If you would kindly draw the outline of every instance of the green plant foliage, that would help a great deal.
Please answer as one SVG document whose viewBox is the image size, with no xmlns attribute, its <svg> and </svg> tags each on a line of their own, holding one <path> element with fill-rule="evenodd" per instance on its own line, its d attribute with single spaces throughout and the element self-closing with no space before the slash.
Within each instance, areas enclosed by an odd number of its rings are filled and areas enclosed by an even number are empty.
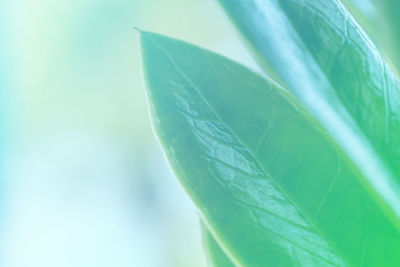
<svg viewBox="0 0 400 267">
<path fill-rule="evenodd" d="M 386 41 L 386 45 L 388 54 L 390 58 L 397 70 L 398 74 L 400 70 L 400 52 L 399 48 L 400 46 L 400 18 L 399 14 L 400 6 L 400 1 L 396 0 L 375 0 L 377 6 L 380 11 L 381 17 L 381 23 L 386 27 L 382 30 L 386 35 L 384 41 Z"/>
<path fill-rule="evenodd" d="M 400 47 L 400 17 L 397 15 L 400 7 L 400 1 L 396 0 L 341 0 L 351 13 L 362 26 L 363 28 L 377 45 L 385 57 L 386 61 L 391 64 L 398 75 L 400 68 L 400 56 L 398 47 Z"/>
<path fill-rule="evenodd" d="M 391 168 L 390 172 L 400 177 L 400 89 L 399 80 L 383 59 L 378 50 L 340 2 L 335 0 L 322 1 L 308 0 L 282 0 L 278 1 L 268 0 L 259 1 L 255 0 L 244 1 L 238 0 L 218 0 L 222 5 L 243 34 L 265 61 L 278 75 L 288 88 L 301 98 L 321 121 L 329 131 L 340 136 L 346 132 L 330 128 L 335 127 L 330 119 L 332 110 L 343 118 L 349 126 L 354 122 L 365 135 L 379 155 L 375 158 Z M 357 158 L 360 154 L 352 156 Z"/>
<path fill-rule="evenodd" d="M 215 239 L 204 224 L 203 222 L 202 224 L 203 240 L 204 244 L 205 252 L 208 259 L 208 263 L 210 267 L 233 267 L 235 266 L 229 258 L 225 253 L 220 247 Z"/>
<path fill-rule="evenodd" d="M 398 196 L 391 186 L 393 175 L 386 173 L 385 167 L 378 168 L 380 157 L 394 152 L 380 151 L 379 155 L 356 157 L 362 147 L 369 145 L 363 136 L 365 132 L 370 141 L 378 142 L 377 148 L 396 150 L 381 140 L 391 142 L 397 138 L 384 139 L 380 134 L 391 133 L 395 126 L 385 127 L 376 133 L 364 115 L 356 116 L 361 104 L 372 120 L 377 119 L 375 127 L 381 127 L 382 108 L 387 102 L 381 103 L 376 81 L 386 77 L 386 90 L 397 90 L 395 77 L 391 86 L 392 74 L 378 55 L 368 56 L 371 47 L 364 44 L 365 38 L 355 44 L 356 48 L 341 46 L 355 63 L 358 56 L 368 55 L 360 64 L 369 63 L 365 76 L 350 68 L 352 63 L 344 60 L 335 72 L 341 76 L 345 90 L 360 90 L 372 98 L 367 106 L 363 97 L 353 99 L 343 91 L 343 96 L 335 97 L 341 88 L 333 86 L 333 78 L 310 53 L 322 53 L 322 43 L 317 50 L 302 46 L 309 57 L 289 61 L 293 54 L 285 55 L 286 62 L 275 56 L 277 73 L 291 90 L 297 93 L 299 99 L 275 83 L 227 59 L 189 44 L 148 32 L 141 32 L 141 38 L 145 73 L 154 127 L 171 165 L 180 181 L 199 209 L 214 237 L 237 266 L 398 266 L 400 262 L 400 239 L 398 213 Z M 323 121 L 325 109 L 321 109 L 321 103 L 339 114 L 340 120 Z M 284 63 L 296 65 L 309 76 L 304 78 L 291 73 L 291 65 L 284 70 Z M 299 89 L 307 84 L 307 93 L 320 96 L 314 104 Z M 317 84 L 330 86 L 320 88 L 324 94 L 309 92 L 318 88 Z M 357 101 L 355 114 L 349 100 Z M 264 42 L 274 37 L 261 35 Z M 351 24 L 347 18 L 347 31 L 351 31 Z M 354 77 L 347 77 L 346 70 L 351 72 Z M 354 135 L 344 134 L 340 131 L 350 131 Z M 243 4 L 253 1 L 232 1 Z M 251 12 L 258 14 L 266 8 Z M 318 38 L 319 29 L 312 38 Z M 355 117 L 346 117 L 347 111 Z M 364 131 L 356 131 L 358 125 Z M 359 87 L 350 87 L 357 82 Z M 367 154 L 374 151 L 365 149 Z M 298 24 L 305 23 L 300 18 Z M 352 126 L 353 119 L 358 123 Z"/>
</svg>

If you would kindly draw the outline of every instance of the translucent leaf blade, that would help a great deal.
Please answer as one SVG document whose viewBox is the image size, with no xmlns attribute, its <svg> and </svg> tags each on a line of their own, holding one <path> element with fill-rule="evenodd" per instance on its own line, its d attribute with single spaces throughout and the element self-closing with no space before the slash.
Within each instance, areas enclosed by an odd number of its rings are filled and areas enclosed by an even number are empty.
<svg viewBox="0 0 400 267">
<path fill-rule="evenodd" d="M 153 116 L 154 126 L 168 158 L 177 176 L 200 210 L 207 224 L 227 251 L 243 266 L 332 266 L 363 265 L 364 263 L 394 265 L 400 262 L 398 252 L 400 237 L 394 222 L 386 217 L 384 201 L 364 184 L 365 180 L 358 166 L 341 150 L 316 120 L 312 118 L 293 96 L 274 83 L 227 59 L 183 42 L 144 32 L 142 36 L 143 55 L 149 100 Z"/>
</svg>

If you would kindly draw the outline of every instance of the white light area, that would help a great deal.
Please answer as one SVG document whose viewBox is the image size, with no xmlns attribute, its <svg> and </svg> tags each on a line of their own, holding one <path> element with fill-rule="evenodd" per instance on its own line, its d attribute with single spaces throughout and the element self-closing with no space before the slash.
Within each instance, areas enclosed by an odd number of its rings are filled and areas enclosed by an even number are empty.
<svg viewBox="0 0 400 267">
<path fill-rule="evenodd" d="M 4 215 L 0 241 L 0 267 L 102 267 L 127 266 L 150 267 L 173 266 L 169 255 L 172 249 L 167 247 L 169 241 L 176 245 L 177 240 L 185 241 L 177 232 L 176 240 L 167 240 L 168 222 L 181 222 L 182 235 L 189 234 L 191 238 L 185 237 L 188 243 L 200 235 L 196 232 L 190 232 L 191 219 L 198 220 L 192 206 L 182 191 L 170 176 L 162 158 L 153 160 L 153 166 L 144 166 L 144 172 L 157 172 L 160 190 L 164 194 L 159 201 L 164 203 L 162 209 L 168 210 L 167 219 L 163 218 L 163 214 L 151 209 L 151 204 L 143 203 L 148 195 L 143 194 L 139 175 L 141 171 L 133 172 L 134 176 L 124 168 L 124 153 L 107 140 L 91 133 L 70 132 L 56 135 L 13 157 L 13 165 L 8 167 L 7 181 L 6 208 Z M 191 244 L 181 244 L 197 253 L 196 249 L 201 249 L 200 240 L 196 240 L 200 247 L 195 247 Z M 140 169 L 139 166 L 132 166 L 133 169 Z M 180 220 L 184 215 L 187 220 Z"/>
</svg>

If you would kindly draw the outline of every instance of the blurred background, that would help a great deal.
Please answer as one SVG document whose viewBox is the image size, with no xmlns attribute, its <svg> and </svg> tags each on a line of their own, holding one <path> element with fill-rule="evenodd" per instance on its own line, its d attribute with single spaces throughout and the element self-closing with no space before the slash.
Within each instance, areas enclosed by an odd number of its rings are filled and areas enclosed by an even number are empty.
<svg viewBox="0 0 400 267">
<path fill-rule="evenodd" d="M 214 0 L 2 0 L 0 4 L 0 147 L 0 266 L 5 267 L 98 267 L 107 266 L 120 267 L 207 266 L 203 252 L 197 211 L 173 176 L 152 133 L 146 103 L 142 78 L 139 34 L 134 30 L 134 26 L 186 40 L 230 57 L 249 65 L 254 66 L 229 22 Z"/>
</svg>

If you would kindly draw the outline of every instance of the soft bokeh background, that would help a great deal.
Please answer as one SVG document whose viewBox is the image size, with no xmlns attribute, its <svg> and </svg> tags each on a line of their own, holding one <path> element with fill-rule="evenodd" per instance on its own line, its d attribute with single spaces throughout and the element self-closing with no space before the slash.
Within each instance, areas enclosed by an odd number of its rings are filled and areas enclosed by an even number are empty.
<svg viewBox="0 0 400 267">
<path fill-rule="evenodd" d="M 0 267 L 100 267 L 105 266 L 122 267 L 205 266 L 197 212 L 171 173 L 151 130 L 142 80 L 139 35 L 132 27 L 136 26 L 189 41 L 253 66 L 234 30 L 214 0 L 1 0 L 0 4 L 0 119 L 1 123 L 0 202 Z"/>
</svg>

